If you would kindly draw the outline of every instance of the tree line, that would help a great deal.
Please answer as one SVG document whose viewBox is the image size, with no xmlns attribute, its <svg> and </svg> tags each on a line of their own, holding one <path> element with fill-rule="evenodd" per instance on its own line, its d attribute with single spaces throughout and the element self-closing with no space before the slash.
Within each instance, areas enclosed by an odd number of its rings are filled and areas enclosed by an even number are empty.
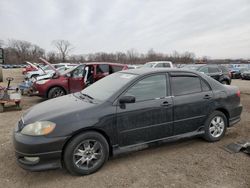
<svg viewBox="0 0 250 188">
<path fill-rule="evenodd" d="M 119 52 L 111 53 L 101 52 L 85 54 L 75 55 L 73 53 L 73 45 L 69 41 L 65 40 L 55 40 L 50 43 L 55 47 L 55 51 L 51 51 L 47 52 L 44 49 L 37 45 L 27 41 L 12 39 L 6 41 L 0 40 L 0 47 L 4 48 L 5 56 L 5 60 L 6 64 L 21 64 L 27 61 L 33 62 L 37 62 L 39 57 L 46 58 L 49 62 L 54 63 L 65 62 L 80 63 L 97 61 L 98 62 L 114 62 L 128 64 L 143 64 L 150 61 L 159 61 L 163 60 L 167 61 L 171 61 L 174 63 L 193 63 L 196 61 L 194 53 L 188 52 L 180 53 L 176 51 L 170 54 L 155 52 L 152 48 L 146 53 L 138 53 L 135 49 L 131 49 L 125 52 Z M 208 60 L 205 56 L 202 60 Z"/>
</svg>

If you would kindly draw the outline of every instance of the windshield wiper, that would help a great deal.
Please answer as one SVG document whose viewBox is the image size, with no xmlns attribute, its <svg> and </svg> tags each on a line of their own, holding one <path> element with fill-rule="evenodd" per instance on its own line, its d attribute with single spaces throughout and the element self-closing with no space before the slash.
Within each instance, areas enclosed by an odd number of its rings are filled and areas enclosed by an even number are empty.
<svg viewBox="0 0 250 188">
<path fill-rule="evenodd" d="M 87 94 L 81 92 L 82 95 L 92 100 L 94 99 L 94 98 Z"/>
</svg>

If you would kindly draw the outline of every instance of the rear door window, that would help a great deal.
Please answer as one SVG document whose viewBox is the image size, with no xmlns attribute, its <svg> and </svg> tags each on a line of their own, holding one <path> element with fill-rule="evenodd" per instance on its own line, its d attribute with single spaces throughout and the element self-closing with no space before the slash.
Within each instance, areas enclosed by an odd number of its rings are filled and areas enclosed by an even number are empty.
<svg viewBox="0 0 250 188">
<path fill-rule="evenodd" d="M 219 73 L 221 71 L 216 67 L 210 67 L 208 68 L 209 72 L 210 73 Z"/>
<path fill-rule="evenodd" d="M 111 66 L 111 71 L 112 73 L 117 72 L 122 70 L 124 68 L 121 66 L 111 65 L 110 68 Z"/>
<path fill-rule="evenodd" d="M 109 73 L 109 65 L 107 64 L 101 64 L 97 65 L 97 74 Z"/>
<path fill-rule="evenodd" d="M 160 68 L 164 67 L 164 64 L 163 63 L 159 63 L 154 67 Z"/>
<path fill-rule="evenodd" d="M 164 63 L 164 65 L 163 66 L 168 68 L 172 68 L 171 67 L 170 63 Z"/>
<path fill-rule="evenodd" d="M 220 70 L 221 69 L 223 73 L 228 73 L 229 71 L 229 69 L 225 66 L 219 66 Z"/>
<path fill-rule="evenodd" d="M 181 76 L 177 75 L 179 76 L 172 76 L 171 80 L 172 86 L 172 91 L 174 96 L 178 96 L 183 95 L 195 93 L 202 92 L 201 82 L 199 77 L 195 76 Z"/>
</svg>

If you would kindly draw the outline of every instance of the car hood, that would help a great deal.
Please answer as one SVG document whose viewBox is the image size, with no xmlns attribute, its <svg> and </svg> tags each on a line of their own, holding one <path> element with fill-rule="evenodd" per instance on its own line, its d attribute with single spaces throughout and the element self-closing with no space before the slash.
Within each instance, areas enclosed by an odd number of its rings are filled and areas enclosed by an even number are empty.
<svg viewBox="0 0 250 188">
<path fill-rule="evenodd" d="M 53 74 L 54 73 L 49 73 L 51 74 L 47 74 L 36 77 L 36 81 L 47 79 L 48 79 L 52 78 Z"/>
<path fill-rule="evenodd" d="M 95 107 L 97 104 L 89 101 L 86 99 L 81 99 L 75 94 L 72 94 L 60 97 L 43 102 L 34 106 L 24 113 L 23 118 L 22 117 L 24 124 L 34 123 L 32 122 L 39 121 L 52 121 L 56 119 L 62 119 L 66 117 L 67 115 L 72 114 L 76 114 L 85 110 Z M 79 93 L 78 96 L 80 95 Z"/>
</svg>

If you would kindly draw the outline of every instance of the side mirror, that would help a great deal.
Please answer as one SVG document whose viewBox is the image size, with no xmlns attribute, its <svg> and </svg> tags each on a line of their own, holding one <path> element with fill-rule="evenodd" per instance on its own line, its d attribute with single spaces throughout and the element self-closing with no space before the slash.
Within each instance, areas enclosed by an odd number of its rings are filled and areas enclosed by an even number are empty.
<svg viewBox="0 0 250 188">
<path fill-rule="evenodd" d="M 120 98 L 119 101 L 120 104 L 131 103 L 135 103 L 135 99 L 136 100 L 134 96 L 124 96 Z"/>
<path fill-rule="evenodd" d="M 67 77 L 71 77 L 71 74 L 69 73 L 66 74 Z"/>
</svg>

